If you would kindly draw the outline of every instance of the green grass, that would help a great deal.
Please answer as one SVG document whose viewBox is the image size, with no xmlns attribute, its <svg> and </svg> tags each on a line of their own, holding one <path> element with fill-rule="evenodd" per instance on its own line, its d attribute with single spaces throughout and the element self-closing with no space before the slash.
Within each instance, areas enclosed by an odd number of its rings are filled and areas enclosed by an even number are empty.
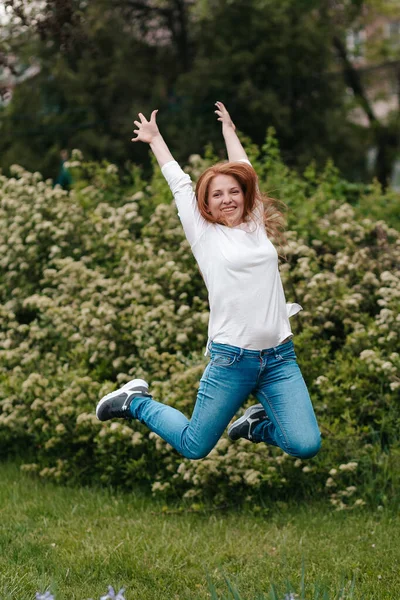
<svg viewBox="0 0 400 600">
<path fill-rule="evenodd" d="M 238 590 L 237 599 L 248 600 L 264 598 L 280 600 L 291 590 L 307 600 L 335 600 L 347 598 L 370 600 L 400 599 L 398 565 L 399 557 L 400 517 L 387 509 L 373 513 L 362 508 L 358 513 L 338 513 L 320 505 L 292 507 L 274 507 L 265 516 L 239 512 L 165 513 L 161 504 L 141 494 L 122 494 L 105 490 L 68 488 L 42 482 L 20 473 L 16 464 L 0 463 L 0 599 L 32 600 L 36 592 L 50 588 L 58 600 L 98 600 L 110 584 L 117 588 L 126 587 L 126 600 L 235 598 L 229 591 L 229 584 Z M 343 584 L 348 592 L 339 594 Z M 350 581 L 356 581 L 352 593 Z M 301 581 L 304 564 L 304 587 Z"/>
</svg>

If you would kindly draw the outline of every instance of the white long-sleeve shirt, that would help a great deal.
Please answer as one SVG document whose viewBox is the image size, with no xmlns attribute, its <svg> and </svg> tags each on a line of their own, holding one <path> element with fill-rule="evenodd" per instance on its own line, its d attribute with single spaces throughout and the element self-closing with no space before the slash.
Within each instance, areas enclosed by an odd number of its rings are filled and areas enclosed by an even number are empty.
<svg viewBox="0 0 400 600">
<path fill-rule="evenodd" d="M 268 238 L 263 222 L 263 207 L 258 205 L 254 212 L 255 222 L 242 223 L 235 227 L 231 227 L 212 223 L 204 219 L 200 213 L 190 176 L 184 172 L 176 161 L 171 161 L 162 166 L 162 172 L 173 194 L 183 228 L 187 239 L 203 276 L 209 295 L 210 316 L 208 330 L 208 339 L 205 355 L 207 355 L 210 341 L 255 350 L 260 350 L 275 347 L 292 334 L 289 318 L 303 308 L 297 303 L 287 304 L 278 268 L 278 257 L 276 249 Z M 241 161 L 251 164 L 245 158 Z"/>
</svg>

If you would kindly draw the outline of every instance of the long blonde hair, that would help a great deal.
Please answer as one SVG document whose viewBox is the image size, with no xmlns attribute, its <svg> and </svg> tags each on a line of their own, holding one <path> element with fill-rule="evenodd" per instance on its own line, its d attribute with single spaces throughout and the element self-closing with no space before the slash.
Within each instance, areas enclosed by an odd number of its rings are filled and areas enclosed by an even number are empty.
<svg viewBox="0 0 400 600">
<path fill-rule="evenodd" d="M 204 219 L 213 223 L 218 223 L 229 226 L 228 221 L 222 216 L 218 220 L 209 213 L 208 204 L 209 187 L 212 179 L 219 174 L 233 176 L 239 184 L 244 194 L 244 202 L 243 221 L 248 222 L 254 220 L 254 211 L 257 206 L 263 206 L 263 221 L 268 237 L 273 239 L 278 246 L 282 246 L 287 242 L 283 232 L 285 228 L 285 218 L 281 208 L 287 208 L 284 203 L 268 196 L 260 191 L 258 184 L 258 177 L 253 167 L 243 162 L 221 162 L 206 169 L 199 178 L 196 185 L 196 196 L 199 210 Z"/>
</svg>

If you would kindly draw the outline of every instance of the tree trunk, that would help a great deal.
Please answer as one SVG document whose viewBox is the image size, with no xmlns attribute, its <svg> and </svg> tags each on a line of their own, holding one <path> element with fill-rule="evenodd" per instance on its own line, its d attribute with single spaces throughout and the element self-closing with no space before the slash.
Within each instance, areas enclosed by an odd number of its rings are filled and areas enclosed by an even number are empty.
<svg viewBox="0 0 400 600">
<path fill-rule="evenodd" d="M 384 189 L 389 185 L 391 176 L 393 163 L 397 152 L 399 148 L 399 133 L 397 129 L 393 130 L 383 126 L 379 126 L 376 133 L 377 150 L 376 167 L 376 175 L 379 181 L 382 185 Z"/>
<path fill-rule="evenodd" d="M 342 62 L 344 79 L 348 86 L 352 89 L 362 108 L 368 117 L 373 135 L 374 144 L 377 149 L 377 155 L 375 171 L 376 176 L 384 189 L 388 186 L 393 164 L 395 153 L 399 143 L 398 132 L 397 128 L 389 127 L 382 124 L 377 118 L 369 101 L 363 84 L 361 80 L 360 74 L 350 61 L 345 45 L 337 35 L 333 35 L 333 44 Z"/>
</svg>

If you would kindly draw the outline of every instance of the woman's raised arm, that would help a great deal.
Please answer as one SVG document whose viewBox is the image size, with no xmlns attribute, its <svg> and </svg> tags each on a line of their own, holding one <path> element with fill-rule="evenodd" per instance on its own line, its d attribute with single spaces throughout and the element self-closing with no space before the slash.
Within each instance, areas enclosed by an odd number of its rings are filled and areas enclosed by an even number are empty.
<svg viewBox="0 0 400 600">
<path fill-rule="evenodd" d="M 157 160 L 163 174 L 172 192 L 178 210 L 178 214 L 187 238 L 192 247 L 201 236 L 209 225 L 199 212 L 195 195 L 191 179 L 189 175 L 185 173 L 174 159 L 159 131 L 156 121 L 157 110 L 153 110 L 149 121 L 145 118 L 143 114 L 139 113 L 140 121 L 134 121 L 137 128 L 133 131 L 138 137 L 132 138 L 132 142 L 141 141 L 149 144 Z"/>
<path fill-rule="evenodd" d="M 142 113 L 139 113 L 140 121 L 133 121 L 137 128 L 132 132 L 138 135 L 136 138 L 132 138 L 133 142 L 141 141 L 149 144 L 161 168 L 168 162 L 173 161 L 174 159 L 158 128 L 156 121 L 156 116 L 158 109 L 152 111 L 150 121 L 147 120 Z"/>
<path fill-rule="evenodd" d="M 244 149 L 235 131 L 236 127 L 232 121 L 228 111 L 222 102 L 216 102 L 217 110 L 214 112 L 219 116 L 218 120 L 222 122 L 222 130 L 228 155 L 229 162 L 234 162 L 236 161 L 245 162 L 252 166 Z M 262 202 L 258 201 L 253 211 L 253 213 L 257 221 L 263 222 L 264 208 Z"/>
<path fill-rule="evenodd" d="M 228 160 L 231 162 L 245 160 L 249 161 L 246 153 L 235 131 L 236 127 L 232 121 L 228 111 L 222 102 L 216 102 L 217 110 L 214 112 L 219 116 L 218 120 L 222 122 L 222 131 L 225 142 L 228 155 Z"/>
</svg>

